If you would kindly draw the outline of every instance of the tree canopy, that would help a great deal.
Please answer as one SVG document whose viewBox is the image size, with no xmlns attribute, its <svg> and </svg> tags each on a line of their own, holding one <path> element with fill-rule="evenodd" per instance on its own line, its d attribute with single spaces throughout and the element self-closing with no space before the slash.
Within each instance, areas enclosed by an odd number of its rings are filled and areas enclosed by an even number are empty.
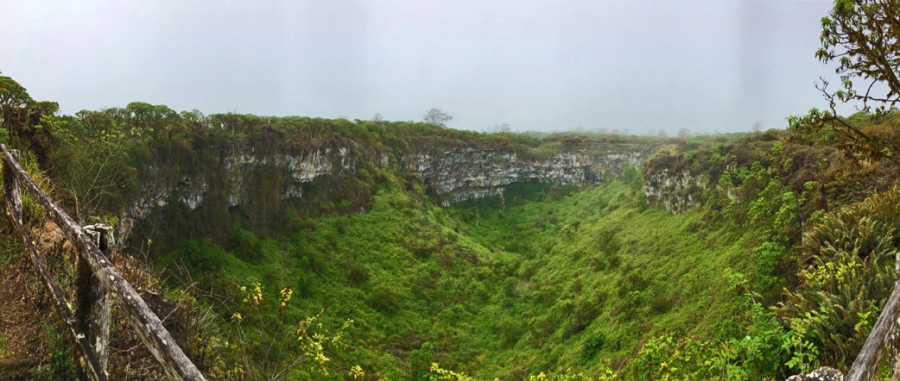
<svg viewBox="0 0 900 381">
<path fill-rule="evenodd" d="M 435 125 L 445 126 L 446 122 L 447 122 L 453 119 L 453 117 L 439 109 L 435 108 L 431 108 L 423 117 L 423 119 L 426 123 L 437 124 Z"/>
<path fill-rule="evenodd" d="M 836 109 L 839 104 L 853 104 L 862 114 L 873 114 L 877 118 L 896 112 L 894 107 L 900 100 L 900 22 L 900 0 L 836 0 L 831 11 L 822 20 L 821 46 L 815 56 L 825 64 L 837 61 L 836 73 L 840 76 L 840 90 L 830 90 L 828 81 L 822 78 L 816 86 L 829 103 L 829 109 L 824 111 L 814 108 L 805 116 L 788 118 L 791 128 L 816 132 L 826 131 L 834 133 L 839 148 L 860 158 L 875 159 L 887 158 L 897 162 L 900 151 L 900 144 L 894 137 L 893 131 L 875 127 L 862 128 L 850 118 L 839 117 Z"/>
</svg>

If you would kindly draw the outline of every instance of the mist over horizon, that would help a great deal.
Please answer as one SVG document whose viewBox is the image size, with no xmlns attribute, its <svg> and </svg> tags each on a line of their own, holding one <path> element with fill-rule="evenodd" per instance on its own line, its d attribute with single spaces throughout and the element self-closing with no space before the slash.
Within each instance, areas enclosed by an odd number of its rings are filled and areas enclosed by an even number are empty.
<svg viewBox="0 0 900 381">
<path fill-rule="evenodd" d="M 825 105 L 813 84 L 821 75 L 830 78 L 833 71 L 814 58 L 822 18 L 832 4 L 828 1 L 730 1 L 698 0 L 673 4 L 655 1 L 567 1 L 550 3 L 531 1 L 338 1 L 190 2 L 161 1 L 150 4 L 124 4 L 98 0 L 73 3 L 58 1 L 9 2 L 0 6 L 0 70 L 26 87 L 35 99 L 58 101 L 63 113 L 123 106 L 133 101 L 163 104 L 177 111 L 197 109 L 206 114 L 233 112 L 276 116 L 297 115 L 329 118 L 370 119 L 377 113 L 389 120 L 421 120 L 425 111 L 436 107 L 453 116 L 448 127 L 484 131 L 505 123 L 515 131 L 603 130 L 642 135 L 661 130 L 673 135 L 683 128 L 698 133 L 749 131 L 757 120 L 766 128 L 784 128 L 786 116 Z"/>
</svg>

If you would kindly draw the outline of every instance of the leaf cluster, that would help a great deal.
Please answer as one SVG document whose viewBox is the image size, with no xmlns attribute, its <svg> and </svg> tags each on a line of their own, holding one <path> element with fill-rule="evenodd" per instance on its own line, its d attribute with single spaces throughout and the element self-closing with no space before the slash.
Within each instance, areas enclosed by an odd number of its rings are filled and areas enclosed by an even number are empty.
<svg viewBox="0 0 900 381">
<path fill-rule="evenodd" d="M 821 222 L 805 233 L 800 250 L 801 269 L 798 275 L 799 284 L 794 290 L 784 290 L 785 301 L 778 304 L 774 310 L 782 319 L 800 324 L 807 330 L 809 337 L 821 351 L 820 358 L 823 363 L 849 365 L 863 344 L 878 312 L 888 297 L 896 278 L 895 264 L 900 238 L 897 221 L 900 216 L 900 190 L 894 189 L 874 195 L 864 201 L 826 214 Z"/>
</svg>

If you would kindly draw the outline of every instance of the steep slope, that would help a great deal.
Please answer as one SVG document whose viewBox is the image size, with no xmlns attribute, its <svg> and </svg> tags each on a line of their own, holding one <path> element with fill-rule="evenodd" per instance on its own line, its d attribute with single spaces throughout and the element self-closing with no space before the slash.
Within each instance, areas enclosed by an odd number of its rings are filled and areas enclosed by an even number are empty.
<svg viewBox="0 0 900 381">
<path fill-rule="evenodd" d="M 596 372 L 604 366 L 601 357 L 617 366 L 633 354 L 642 338 L 665 331 L 714 337 L 739 307 L 722 276 L 725 268 L 746 269 L 749 265 L 741 254 L 751 235 L 734 231 L 696 232 L 702 224 L 699 213 L 674 216 L 661 209 L 646 208 L 633 176 L 628 184 L 619 181 L 581 189 L 538 184 L 517 184 L 506 189 L 504 206 L 497 197 L 463 203 L 444 210 L 427 199 L 419 185 L 388 175 L 367 213 L 309 218 L 293 217 L 273 238 L 261 238 L 245 230 L 234 231 L 234 247 L 225 249 L 207 240 L 193 240 L 161 261 L 168 266 L 184 264 L 198 282 L 217 285 L 216 292 L 228 294 L 230 288 L 259 281 L 265 290 L 278 290 L 289 284 L 299 297 L 285 315 L 285 321 L 297 321 L 326 307 L 326 323 L 336 326 L 348 318 L 355 321 L 345 336 L 356 350 L 342 353 L 335 358 L 345 364 L 361 364 L 369 373 L 405 378 L 415 372 L 408 357 L 428 341 L 433 350 L 432 362 L 487 378 L 515 379 L 542 371 L 570 367 Z M 239 305 L 231 307 L 247 316 L 254 313 Z M 225 321 L 234 311 L 226 309 L 219 311 Z M 273 291 L 269 291 L 265 299 L 278 300 Z"/>
<path fill-rule="evenodd" d="M 184 207 L 221 218 L 228 209 L 242 209 L 245 223 L 261 229 L 273 224 L 272 218 L 284 207 L 309 210 L 321 207 L 345 212 L 366 210 L 376 173 L 394 171 L 405 176 L 416 176 L 433 201 L 445 207 L 460 201 L 502 194 L 507 185 L 522 182 L 536 182 L 571 185 L 598 184 L 623 175 L 627 169 L 639 168 L 656 147 L 654 140 L 640 144 L 636 141 L 608 142 L 601 139 L 580 137 L 565 138 L 561 146 L 551 140 L 514 145 L 507 139 L 489 135 L 478 136 L 486 141 L 464 140 L 464 135 L 439 138 L 432 132 L 424 129 L 410 141 L 417 142 L 406 149 L 396 143 L 377 149 L 360 140 L 344 137 L 300 148 L 283 140 L 288 136 L 274 133 L 245 139 L 230 139 L 213 145 L 195 145 L 190 153 L 168 147 L 158 147 L 139 162 L 140 191 L 133 195 L 122 215 L 122 235 L 128 235 L 133 227 L 138 227 L 153 214 L 153 209 L 167 207 Z M 361 125 L 352 127 L 363 131 L 368 127 Z M 173 156 L 185 158 L 172 161 Z"/>
<path fill-rule="evenodd" d="M 893 267 L 898 246 L 898 163 L 890 156 L 869 156 L 827 129 L 665 139 L 579 134 L 482 134 L 417 123 L 221 114 L 207 116 L 142 103 L 67 116 L 56 115 L 57 104 L 27 100 L 16 114 L 15 128 L 1 138 L 27 152 L 61 185 L 57 194 L 81 223 L 98 219 L 118 225 L 127 258 L 147 258 L 167 277 L 168 296 L 200 301 L 192 307 L 194 334 L 186 335 L 197 363 L 214 379 L 426 378 L 427 373 L 452 375 L 430 364 L 487 378 L 522 379 L 540 372 L 634 379 L 779 379 L 822 362 L 844 368 L 856 355 L 896 275 Z M 893 137 L 900 123 L 895 111 L 882 116 L 856 115 L 850 118 Z M 39 371 L 65 378 L 71 365 L 41 351 Z M 123 364 L 140 363 L 146 379 L 142 357 L 123 350 Z M 147 289 L 161 284 L 147 276 Z"/>
<path fill-rule="evenodd" d="M 657 155 L 645 165 L 644 182 L 634 167 L 625 167 L 619 180 L 575 187 L 550 183 L 515 183 L 505 186 L 502 196 L 463 201 L 446 208 L 438 207 L 447 200 L 419 173 L 397 166 L 370 166 L 366 170 L 373 197 L 362 210 L 327 215 L 306 209 L 283 209 L 270 216 L 279 222 L 277 229 L 257 230 L 243 205 L 235 206 L 237 226 L 224 238 L 189 237 L 186 245 L 169 250 L 162 264 L 185 266 L 195 279 L 220 295 L 233 295 L 235 289 L 258 281 L 269 296 L 268 314 L 241 304 L 216 307 L 223 326 L 262 330 L 262 339 L 277 341 L 278 326 L 245 316 L 274 314 L 283 324 L 327 311 L 320 319 L 336 329 L 348 318 L 357 322 L 342 336 L 352 344 L 350 352 L 332 348 L 337 368 L 359 364 L 370 376 L 419 377 L 430 362 L 481 377 L 519 379 L 538 372 L 566 368 L 597 375 L 618 368 L 620 376 L 633 379 L 679 374 L 675 378 L 720 374 L 735 378 L 785 376 L 797 352 L 783 350 L 792 336 L 813 341 L 804 331 L 792 330 L 763 307 L 779 302 L 781 288 L 794 286 L 800 239 L 804 223 L 813 226 L 824 216 L 819 205 L 837 200 L 827 192 L 841 182 L 872 178 L 878 169 L 865 175 L 843 175 L 852 161 L 809 143 L 792 143 L 779 132 L 736 140 L 687 142 Z M 193 210 L 183 201 L 167 204 L 156 213 L 203 226 L 202 207 Z M 662 364 L 681 360 L 671 347 L 690 347 L 693 355 L 711 362 L 708 368 L 681 367 L 678 374 Z M 256 347 L 254 362 L 290 364 L 290 350 L 279 356 Z M 288 285 L 302 297 L 281 311 L 277 291 Z M 223 352 L 220 364 L 234 364 L 249 355 Z M 335 189 L 325 176 L 312 180 L 313 189 Z M 295 368 L 289 377 L 312 377 L 313 369 Z M 483 155 L 460 156 L 480 158 L 466 166 L 484 167 Z M 832 164 L 810 168 L 805 164 L 825 159 Z M 665 181 L 670 172 L 691 178 Z M 868 323 L 851 319 L 846 323 L 865 328 Z"/>
</svg>

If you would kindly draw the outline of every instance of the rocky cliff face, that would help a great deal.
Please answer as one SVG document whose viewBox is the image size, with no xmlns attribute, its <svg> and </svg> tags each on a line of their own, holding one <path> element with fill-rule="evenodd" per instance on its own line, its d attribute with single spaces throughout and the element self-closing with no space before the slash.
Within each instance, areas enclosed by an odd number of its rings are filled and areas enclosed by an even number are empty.
<svg viewBox="0 0 900 381">
<path fill-rule="evenodd" d="M 665 167 L 657 167 L 644 175 L 642 190 L 649 202 L 657 202 L 668 211 L 675 214 L 683 213 L 692 206 L 699 205 L 707 183 L 706 177 L 701 174 L 693 174 L 689 170 L 673 171 Z"/>
<path fill-rule="evenodd" d="M 256 194 L 253 190 L 260 185 L 258 174 L 264 172 L 268 179 L 276 178 L 279 199 L 304 198 L 304 185 L 317 179 L 338 182 L 356 175 L 360 169 L 372 165 L 416 173 L 422 177 L 426 192 L 437 197 L 444 206 L 465 200 L 500 194 L 507 185 L 518 182 L 541 182 L 572 185 L 597 184 L 610 178 L 620 176 L 628 166 L 640 167 L 644 160 L 652 152 L 652 147 L 621 146 L 609 145 L 602 150 L 581 148 L 564 149 L 546 158 L 524 158 L 508 150 L 484 148 L 431 148 L 394 156 L 392 152 L 359 152 L 352 143 L 296 152 L 257 152 L 248 146 L 218 151 L 216 163 L 210 163 L 202 168 L 163 168 L 169 163 L 155 163 L 147 168 L 146 179 L 140 195 L 126 211 L 123 219 L 126 229 L 148 217 L 153 209 L 176 200 L 192 210 L 204 205 L 212 190 L 223 191 L 229 207 L 247 204 Z"/>
<path fill-rule="evenodd" d="M 125 217 L 135 220 L 142 220 L 150 214 L 153 208 L 165 206 L 173 194 L 177 195 L 177 199 L 190 209 L 195 209 L 202 205 L 212 186 L 224 188 L 229 208 L 240 205 L 248 198 L 253 196 L 254 183 L 252 174 L 259 168 L 271 168 L 281 177 L 280 199 L 303 197 L 302 185 L 322 176 L 351 174 L 356 172 L 358 158 L 348 155 L 349 148 L 330 149 L 324 148 L 294 154 L 280 153 L 258 155 L 252 150 L 233 150 L 221 154 L 215 168 L 208 168 L 202 171 L 175 168 L 174 173 L 178 173 L 176 182 L 169 176 L 162 175 L 164 164 L 151 165 L 147 170 L 147 180 L 142 188 L 140 196 L 126 211 Z M 167 167 L 168 174 L 174 172 Z"/>
<path fill-rule="evenodd" d="M 505 186 L 517 182 L 539 182 L 569 185 L 597 184 L 612 177 L 619 177 L 627 166 L 640 167 L 647 153 L 637 150 L 609 151 L 599 154 L 590 154 L 574 151 L 562 151 L 546 159 L 521 159 L 515 153 L 481 149 L 454 149 L 449 151 L 423 152 L 409 155 L 400 159 L 400 170 L 417 172 L 423 177 L 426 188 L 429 192 L 440 195 L 450 195 L 443 204 L 448 207 L 450 203 L 502 193 Z"/>
</svg>

